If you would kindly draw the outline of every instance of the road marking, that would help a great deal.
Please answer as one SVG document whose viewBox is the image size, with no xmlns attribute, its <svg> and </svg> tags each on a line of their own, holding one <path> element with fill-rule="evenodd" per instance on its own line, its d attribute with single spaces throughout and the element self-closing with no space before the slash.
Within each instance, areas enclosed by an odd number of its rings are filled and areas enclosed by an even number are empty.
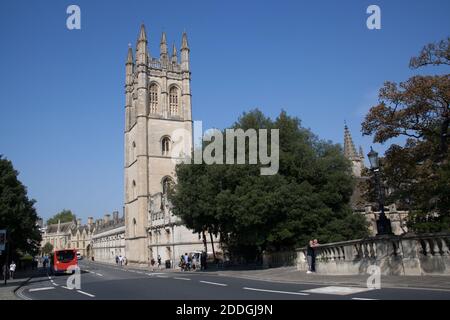
<svg viewBox="0 0 450 320">
<path fill-rule="evenodd" d="M 43 288 L 39 288 L 29 289 L 29 292 L 40 291 L 47 290 L 51 290 L 56 288 L 54 287 L 41 287 Z"/>
<path fill-rule="evenodd" d="M 161 278 L 168 278 L 168 276 L 157 275 L 156 277 Z"/>
<path fill-rule="evenodd" d="M 189 278 L 184 278 L 178 277 L 174 277 L 174 279 L 183 280 L 192 280 Z"/>
<path fill-rule="evenodd" d="M 76 291 L 82 294 L 86 295 L 90 297 L 94 297 L 96 296 L 89 293 L 79 290 Z"/>
<path fill-rule="evenodd" d="M 323 294 L 342 295 L 349 295 L 373 290 L 372 288 L 362 287 L 352 287 L 332 286 L 328 286 L 326 287 L 321 287 L 308 290 L 303 290 L 302 292 L 314 293 L 319 294 Z"/>
<path fill-rule="evenodd" d="M 66 286 L 61 286 L 61 287 L 69 290 L 73 290 L 73 288 L 70 288 Z"/>
<path fill-rule="evenodd" d="M 226 284 L 218 283 L 206 281 L 199 281 L 202 283 L 215 285 L 222 286 L 229 286 Z"/>
<path fill-rule="evenodd" d="M 103 275 L 99 273 L 96 273 L 96 275 L 103 277 Z"/>
<path fill-rule="evenodd" d="M 364 298 L 352 298 L 352 300 L 378 300 L 378 299 Z"/>
<path fill-rule="evenodd" d="M 246 290 L 257 291 L 273 293 L 280 293 L 284 294 L 301 295 L 306 296 L 310 295 L 308 293 L 296 292 L 281 291 L 273 290 L 261 289 L 245 287 L 242 289 Z"/>
</svg>

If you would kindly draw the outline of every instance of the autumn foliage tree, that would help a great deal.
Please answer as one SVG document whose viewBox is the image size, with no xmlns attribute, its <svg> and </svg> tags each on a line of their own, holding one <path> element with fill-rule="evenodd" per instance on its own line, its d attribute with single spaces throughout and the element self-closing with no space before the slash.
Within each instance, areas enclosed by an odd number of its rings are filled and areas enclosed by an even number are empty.
<svg viewBox="0 0 450 320">
<path fill-rule="evenodd" d="M 405 145 L 392 144 L 382 160 L 384 181 L 393 192 L 389 196 L 390 200 L 399 203 L 410 211 L 409 227 L 416 232 L 450 231 L 450 168 L 449 159 L 450 91 L 450 77 L 448 73 L 436 75 L 416 75 L 405 81 L 398 84 L 390 81 L 386 82 L 379 92 L 379 104 L 371 108 L 362 125 L 362 131 L 364 135 L 373 135 L 374 142 L 383 143 L 393 138 L 402 136 L 406 138 Z M 450 65 L 450 57 L 449 38 L 436 43 L 425 46 L 417 57 L 413 57 L 410 61 L 410 68 L 415 69 L 430 65 L 445 67 Z"/>
</svg>

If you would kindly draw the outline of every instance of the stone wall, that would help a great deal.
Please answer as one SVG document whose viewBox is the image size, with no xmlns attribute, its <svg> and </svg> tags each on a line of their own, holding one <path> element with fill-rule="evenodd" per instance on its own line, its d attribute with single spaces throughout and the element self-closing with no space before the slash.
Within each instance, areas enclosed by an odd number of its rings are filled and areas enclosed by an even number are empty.
<svg viewBox="0 0 450 320">
<path fill-rule="evenodd" d="M 450 275 L 450 233 L 438 233 L 434 234 L 424 234 L 420 235 L 406 234 L 398 236 L 381 236 L 322 245 L 316 248 L 317 255 L 316 262 L 316 272 L 321 274 L 338 275 L 367 274 L 368 267 L 372 265 L 380 266 L 382 275 Z M 306 248 L 297 249 L 297 269 L 301 271 L 307 271 Z"/>
</svg>

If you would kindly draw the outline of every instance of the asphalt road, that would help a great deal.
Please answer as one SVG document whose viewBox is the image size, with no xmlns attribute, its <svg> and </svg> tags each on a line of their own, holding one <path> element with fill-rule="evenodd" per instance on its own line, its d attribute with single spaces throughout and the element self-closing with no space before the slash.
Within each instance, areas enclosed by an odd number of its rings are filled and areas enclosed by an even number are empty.
<svg viewBox="0 0 450 320">
<path fill-rule="evenodd" d="M 113 265 L 108 265 L 87 261 L 80 261 L 81 272 L 80 289 L 71 289 L 66 285 L 69 275 L 51 276 L 43 269 L 39 270 L 40 274 L 32 279 L 15 293 L 22 299 L 41 300 L 107 300 L 111 299 L 156 300 L 162 299 L 167 300 L 294 300 L 390 300 L 406 299 L 450 300 L 450 290 L 394 288 L 369 289 L 361 287 L 332 287 L 322 284 L 307 284 L 271 282 L 198 272 L 162 271 L 146 271 L 138 269 L 131 269 Z"/>
</svg>

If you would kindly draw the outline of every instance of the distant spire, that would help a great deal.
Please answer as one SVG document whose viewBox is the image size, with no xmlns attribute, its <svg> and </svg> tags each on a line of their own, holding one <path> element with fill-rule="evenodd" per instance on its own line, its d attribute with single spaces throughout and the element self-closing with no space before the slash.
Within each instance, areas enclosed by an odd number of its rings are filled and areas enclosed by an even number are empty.
<svg viewBox="0 0 450 320">
<path fill-rule="evenodd" d="M 177 56 L 177 51 L 175 43 L 173 43 L 172 57 Z"/>
<path fill-rule="evenodd" d="M 188 41 L 186 32 L 183 32 L 182 39 L 182 44 L 181 48 L 182 50 L 187 49 L 189 49 Z"/>
<path fill-rule="evenodd" d="M 359 156 L 362 158 L 364 158 L 363 150 L 362 146 L 359 146 Z"/>
<path fill-rule="evenodd" d="M 126 64 L 133 64 L 133 51 L 131 47 L 131 44 L 129 44 L 127 56 Z"/>
<path fill-rule="evenodd" d="M 139 36 L 138 41 L 147 41 L 147 38 L 144 24 L 141 24 Z"/>
<path fill-rule="evenodd" d="M 162 32 L 161 40 L 161 44 L 166 44 L 167 42 L 166 37 L 166 33 L 164 32 Z"/>
<path fill-rule="evenodd" d="M 169 62 L 168 51 L 166 36 L 166 32 L 162 32 L 161 40 L 160 45 L 160 59 L 163 64 L 167 64 Z"/>
<path fill-rule="evenodd" d="M 177 62 L 177 50 L 175 44 L 176 43 L 173 43 L 172 54 L 171 61 L 176 64 Z"/>
<path fill-rule="evenodd" d="M 344 156 L 349 159 L 353 159 L 359 155 L 357 153 L 349 130 L 346 124 L 345 123 L 344 130 Z"/>
</svg>

